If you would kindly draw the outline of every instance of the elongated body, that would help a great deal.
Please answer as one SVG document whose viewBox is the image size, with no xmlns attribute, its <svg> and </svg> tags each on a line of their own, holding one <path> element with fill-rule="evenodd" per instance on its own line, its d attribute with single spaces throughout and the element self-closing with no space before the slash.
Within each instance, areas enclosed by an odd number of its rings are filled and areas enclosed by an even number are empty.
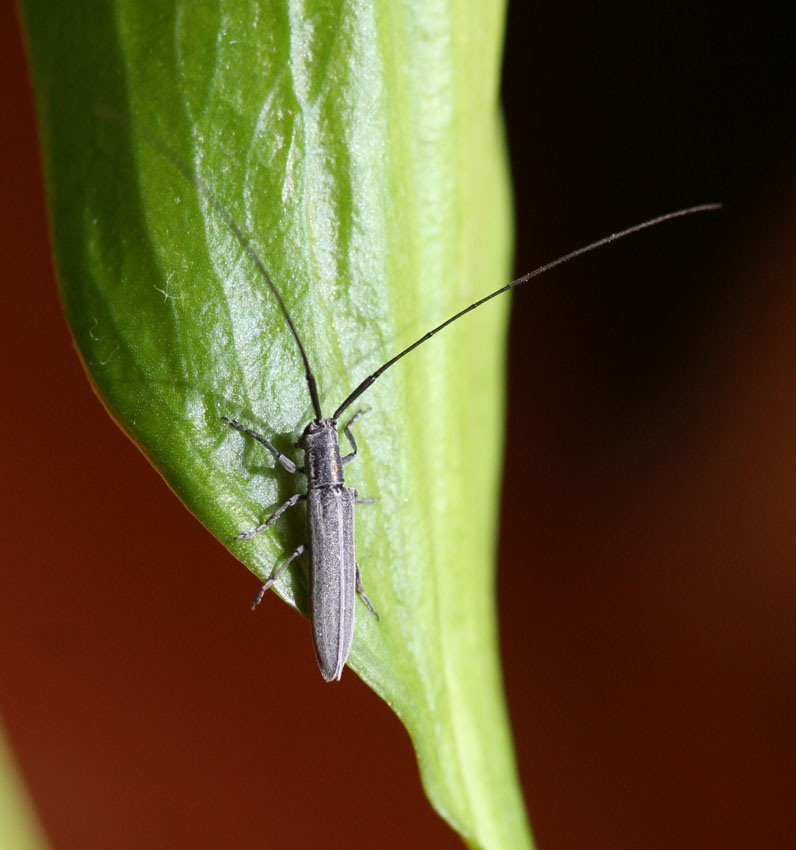
<svg viewBox="0 0 796 850">
<path fill-rule="evenodd" d="M 310 489 L 307 495 L 307 534 L 310 550 L 310 604 L 312 631 L 317 661 L 323 677 L 326 681 L 339 680 L 353 640 L 357 574 L 354 543 L 354 507 L 357 492 L 340 485 Z"/>
<path fill-rule="evenodd" d="M 231 426 L 261 442 L 289 473 L 304 473 L 307 478 L 307 493 L 294 495 L 260 526 L 235 538 L 247 539 L 268 528 L 288 509 L 301 501 L 306 501 L 307 538 L 310 558 L 310 619 L 317 662 L 325 681 L 339 680 L 353 641 L 356 595 L 360 596 L 377 620 L 378 615 L 364 592 L 355 553 L 354 524 L 354 507 L 356 503 L 374 501 L 368 499 L 360 500 L 356 491 L 345 486 L 343 467 L 357 456 L 357 446 L 351 428 L 365 412 L 360 410 L 344 428 L 353 451 L 342 458 L 340 451 L 337 419 L 314 419 L 305 429 L 298 444 L 304 450 L 304 467 L 300 468 L 280 452 L 263 436 L 246 428 L 236 421 L 224 418 Z M 274 571 L 257 596 L 254 608 L 278 576 L 306 549 L 302 544 Z"/>
<path fill-rule="evenodd" d="M 365 411 L 359 411 L 343 429 L 353 449 L 350 454 L 341 457 L 337 429 L 339 416 L 374 383 L 387 369 L 449 325 L 494 298 L 569 260 L 628 235 L 678 217 L 719 208 L 716 204 L 703 205 L 663 215 L 601 239 L 549 263 L 474 302 L 429 331 L 362 380 L 338 407 L 331 419 L 323 417 L 316 383 L 306 352 L 284 303 L 262 262 L 227 211 L 203 188 L 205 193 L 226 221 L 257 268 L 276 299 L 301 354 L 309 393 L 316 416 L 305 429 L 298 444 L 306 455 L 303 469 L 282 454 L 265 438 L 234 420 L 223 417 L 231 426 L 261 442 L 289 473 L 303 472 L 307 477 L 307 493 L 294 495 L 260 526 L 237 536 L 236 540 L 247 539 L 269 527 L 288 509 L 304 499 L 307 503 L 307 544 L 310 550 L 310 617 L 317 661 L 324 679 L 328 681 L 340 679 L 353 642 L 356 594 L 360 596 L 377 620 L 377 614 L 363 590 L 354 544 L 354 507 L 357 502 L 374 501 L 359 499 L 356 491 L 345 486 L 343 467 L 357 456 L 357 446 L 351 428 Z M 272 574 L 255 599 L 255 607 L 276 579 L 307 547 L 302 543 Z"/>
<path fill-rule="evenodd" d="M 288 473 L 303 472 L 307 477 L 307 493 L 294 495 L 260 526 L 237 535 L 236 540 L 248 539 L 270 527 L 285 511 L 300 501 L 307 501 L 307 543 L 299 545 L 287 559 L 275 569 L 256 597 L 253 608 L 258 604 L 279 575 L 310 546 L 310 618 L 318 663 L 325 681 L 339 679 L 352 647 L 356 593 L 378 620 L 378 615 L 363 590 L 354 547 L 354 504 L 375 500 L 358 498 L 356 491 L 345 486 L 343 467 L 357 456 L 357 446 L 351 428 L 365 411 L 358 412 L 344 428 L 353 452 L 341 458 L 337 428 L 340 416 L 384 373 L 403 358 L 448 326 L 491 300 L 532 280 L 561 264 L 632 234 L 687 215 L 719 209 L 721 204 L 704 204 L 662 215 L 605 237 L 558 258 L 484 296 L 434 327 L 410 345 L 404 348 L 361 381 L 338 406 L 331 419 L 323 416 L 317 385 L 305 348 L 279 290 L 250 240 L 215 194 L 166 144 L 147 133 L 147 140 L 167 158 L 184 177 L 193 183 L 228 227 L 274 297 L 300 354 L 315 417 L 306 427 L 298 444 L 305 452 L 305 465 L 302 469 L 280 452 L 263 436 L 227 416 L 222 417 L 230 426 L 262 443 Z"/>
<path fill-rule="evenodd" d="M 310 550 L 310 608 L 313 639 L 317 661 L 323 677 L 327 681 L 339 679 L 353 641 L 355 594 L 359 578 L 355 555 L 354 532 L 354 508 L 357 492 L 345 486 L 336 422 L 332 420 L 315 420 L 305 429 L 300 444 L 305 454 L 305 471 L 308 481 L 307 504 L 307 538 Z M 353 443 L 354 452 L 349 457 L 353 460 L 357 445 Z"/>
</svg>

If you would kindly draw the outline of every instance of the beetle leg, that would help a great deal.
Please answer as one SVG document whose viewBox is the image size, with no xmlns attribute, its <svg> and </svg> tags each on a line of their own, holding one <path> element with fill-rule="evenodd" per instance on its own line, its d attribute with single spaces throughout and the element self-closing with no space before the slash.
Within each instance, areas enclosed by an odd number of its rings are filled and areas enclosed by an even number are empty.
<svg viewBox="0 0 796 850">
<path fill-rule="evenodd" d="M 374 497 L 368 498 L 360 498 L 358 492 L 355 490 L 353 490 L 355 502 L 357 504 L 372 504 L 376 503 L 380 500 Z"/>
<path fill-rule="evenodd" d="M 361 410 L 355 414 L 345 427 L 344 431 L 353 450 L 351 453 L 342 458 L 343 467 L 349 463 L 357 456 L 358 450 L 356 442 L 353 433 L 350 429 L 354 426 L 363 415 L 370 411 L 370 408 Z"/>
<path fill-rule="evenodd" d="M 261 601 L 267 591 L 291 563 L 305 551 L 305 547 L 302 543 L 281 565 L 277 567 L 258 593 L 252 605 L 252 610 L 255 610 L 257 606 Z"/>
<path fill-rule="evenodd" d="M 287 472 L 292 473 L 304 470 L 299 470 L 295 463 L 277 449 L 263 436 L 247 428 L 235 420 L 222 415 L 221 418 L 232 427 L 245 434 L 257 440 L 268 449 Z"/>
<path fill-rule="evenodd" d="M 248 539 L 265 530 L 269 527 L 288 509 L 298 503 L 298 501 L 306 499 L 306 495 L 302 494 L 295 494 L 275 511 L 264 523 L 252 530 L 237 535 L 234 540 L 241 540 Z"/>
<path fill-rule="evenodd" d="M 362 582 L 360 569 L 358 564 L 356 564 L 356 590 L 359 596 L 369 609 L 371 613 L 377 621 L 381 620 L 379 616 L 367 595 L 365 594 Z"/>
</svg>

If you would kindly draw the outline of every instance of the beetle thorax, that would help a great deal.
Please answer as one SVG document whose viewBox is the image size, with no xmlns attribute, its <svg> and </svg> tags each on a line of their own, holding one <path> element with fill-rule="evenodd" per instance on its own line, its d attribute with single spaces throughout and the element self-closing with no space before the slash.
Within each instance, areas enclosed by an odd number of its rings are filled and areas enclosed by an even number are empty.
<svg viewBox="0 0 796 850">
<path fill-rule="evenodd" d="M 308 479 L 308 486 L 311 488 L 344 485 L 343 468 L 339 445 L 336 420 L 330 419 L 312 420 L 303 433 L 299 443 L 305 454 L 304 469 Z"/>
</svg>

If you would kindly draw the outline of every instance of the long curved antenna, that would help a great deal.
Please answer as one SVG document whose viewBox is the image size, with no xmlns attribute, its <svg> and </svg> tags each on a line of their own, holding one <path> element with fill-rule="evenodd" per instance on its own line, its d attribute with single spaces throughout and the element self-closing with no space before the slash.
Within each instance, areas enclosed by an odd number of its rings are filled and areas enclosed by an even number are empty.
<svg viewBox="0 0 796 850">
<path fill-rule="evenodd" d="M 362 381 L 337 409 L 332 418 L 337 420 L 342 413 L 374 383 L 385 371 L 413 350 L 455 321 L 492 299 L 548 271 L 581 255 L 637 232 L 677 218 L 692 214 L 720 209 L 722 205 L 717 203 L 696 206 L 662 215 L 603 238 L 562 256 L 511 282 L 465 308 L 431 330 L 385 363 L 378 369 Z"/>
<path fill-rule="evenodd" d="M 167 144 L 146 129 L 135 124 L 134 129 L 138 132 L 165 157 L 169 160 L 184 177 L 195 186 L 210 204 L 215 212 L 229 228 L 268 286 L 275 298 L 284 316 L 291 333 L 297 344 L 304 366 L 306 379 L 314 411 L 318 420 L 323 419 L 315 378 L 311 370 L 306 352 L 283 300 L 263 262 L 255 251 L 250 239 L 242 230 L 224 205 L 211 190 L 180 158 Z"/>
</svg>

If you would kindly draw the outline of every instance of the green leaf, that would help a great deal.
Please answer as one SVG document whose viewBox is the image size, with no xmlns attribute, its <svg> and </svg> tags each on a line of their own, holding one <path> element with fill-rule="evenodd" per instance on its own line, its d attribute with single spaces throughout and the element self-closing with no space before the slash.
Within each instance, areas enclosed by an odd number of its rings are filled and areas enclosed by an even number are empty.
<svg viewBox="0 0 796 850">
<path fill-rule="evenodd" d="M 218 199 L 249 238 L 284 297 L 318 378 L 324 414 L 328 416 L 363 377 L 435 324 L 508 280 L 510 244 L 509 190 L 497 95 L 503 8 L 490 0 L 308 0 L 304 2 L 117 0 L 110 2 L 25 0 L 22 4 L 32 60 L 56 262 L 65 311 L 87 372 L 109 411 L 198 519 L 261 579 L 304 537 L 300 508 L 254 539 L 234 542 L 235 535 L 260 523 L 296 486 L 263 447 L 226 426 L 221 417 L 232 416 L 270 438 L 287 454 L 313 414 L 298 352 L 272 295 L 207 193 Z M 446 330 L 385 374 L 361 399 L 373 411 L 357 426 L 360 457 L 346 469 L 351 486 L 381 501 L 358 512 L 357 550 L 366 589 L 383 618 L 377 624 L 360 604 L 350 665 L 400 716 L 413 739 L 426 791 L 437 810 L 473 847 L 518 849 L 531 845 L 514 766 L 499 669 L 495 605 L 494 554 L 502 444 L 505 331 L 508 299 L 499 299 Z M 277 583 L 282 598 L 306 611 L 306 564 L 300 561 Z"/>
</svg>

